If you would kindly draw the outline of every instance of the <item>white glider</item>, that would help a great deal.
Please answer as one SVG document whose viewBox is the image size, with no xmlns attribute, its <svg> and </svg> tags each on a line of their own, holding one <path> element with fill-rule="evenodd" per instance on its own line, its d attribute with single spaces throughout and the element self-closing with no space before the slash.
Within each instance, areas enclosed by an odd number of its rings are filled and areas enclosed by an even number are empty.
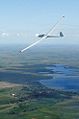
<svg viewBox="0 0 79 119">
<path fill-rule="evenodd" d="M 63 37 L 64 36 L 62 32 L 61 31 L 59 36 L 50 36 L 49 34 L 52 32 L 54 32 L 55 28 L 64 17 L 63 15 L 59 20 L 60 21 L 57 21 L 55 25 L 45 34 L 37 34 L 35 35 L 41 39 L 37 41 L 25 48 L 20 51 L 21 53 L 25 51 L 26 50 L 27 50 L 32 47 L 39 43 L 41 41 L 45 39 L 54 37 L 54 38 L 58 37 L 56 38 L 61 37 Z"/>
</svg>

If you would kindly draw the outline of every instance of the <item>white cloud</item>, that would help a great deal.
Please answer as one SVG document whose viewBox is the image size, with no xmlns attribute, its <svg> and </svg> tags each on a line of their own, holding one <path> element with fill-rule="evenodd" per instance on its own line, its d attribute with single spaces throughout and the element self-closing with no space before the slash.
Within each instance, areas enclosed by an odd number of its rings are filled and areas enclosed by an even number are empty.
<svg viewBox="0 0 79 119">
<path fill-rule="evenodd" d="M 20 37 L 20 33 L 17 33 L 17 37 Z"/>
<path fill-rule="evenodd" d="M 2 31 L 1 36 L 6 37 L 4 36 L 9 36 L 9 34 L 5 32 L 3 32 Z"/>
<path fill-rule="evenodd" d="M 9 38 L 13 37 L 16 38 L 20 38 L 25 37 L 25 39 L 27 35 L 26 32 L 11 32 L 13 31 L 9 32 L 0 31 L 0 37 L 5 38 Z"/>
</svg>

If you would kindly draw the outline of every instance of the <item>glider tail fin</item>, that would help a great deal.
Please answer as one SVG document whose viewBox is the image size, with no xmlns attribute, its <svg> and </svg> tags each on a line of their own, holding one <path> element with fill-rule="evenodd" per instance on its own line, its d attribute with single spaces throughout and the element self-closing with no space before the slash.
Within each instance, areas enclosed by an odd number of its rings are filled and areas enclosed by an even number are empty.
<svg viewBox="0 0 79 119">
<path fill-rule="evenodd" d="M 64 37 L 63 33 L 61 31 L 60 33 L 60 37 Z"/>
</svg>

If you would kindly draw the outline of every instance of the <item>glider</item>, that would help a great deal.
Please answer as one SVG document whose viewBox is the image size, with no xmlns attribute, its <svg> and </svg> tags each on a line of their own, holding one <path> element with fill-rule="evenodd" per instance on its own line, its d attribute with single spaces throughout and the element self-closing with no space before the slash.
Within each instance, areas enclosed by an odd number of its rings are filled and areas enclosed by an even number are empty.
<svg viewBox="0 0 79 119">
<path fill-rule="evenodd" d="M 28 46 L 20 51 L 21 53 L 29 49 L 37 44 L 43 40 L 49 38 L 54 38 L 63 37 L 64 36 L 62 32 L 61 31 L 59 36 L 51 36 L 49 35 L 52 31 L 53 33 L 55 28 L 64 17 L 65 16 L 62 16 L 51 29 L 45 34 L 36 34 L 36 36 L 40 38 L 39 40 Z"/>
</svg>

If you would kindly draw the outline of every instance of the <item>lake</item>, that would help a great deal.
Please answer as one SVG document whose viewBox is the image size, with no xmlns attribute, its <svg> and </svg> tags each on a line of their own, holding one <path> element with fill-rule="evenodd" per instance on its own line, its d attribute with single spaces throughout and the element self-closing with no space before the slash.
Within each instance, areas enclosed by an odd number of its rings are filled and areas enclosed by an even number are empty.
<svg viewBox="0 0 79 119">
<path fill-rule="evenodd" d="M 51 79 L 41 80 L 40 82 L 44 85 L 50 88 L 58 89 L 63 90 L 78 91 L 79 91 L 79 69 L 74 67 L 71 67 L 60 64 L 56 64 L 50 67 L 47 67 L 48 69 L 53 71 L 53 76 L 52 74 L 53 78 Z"/>
</svg>

